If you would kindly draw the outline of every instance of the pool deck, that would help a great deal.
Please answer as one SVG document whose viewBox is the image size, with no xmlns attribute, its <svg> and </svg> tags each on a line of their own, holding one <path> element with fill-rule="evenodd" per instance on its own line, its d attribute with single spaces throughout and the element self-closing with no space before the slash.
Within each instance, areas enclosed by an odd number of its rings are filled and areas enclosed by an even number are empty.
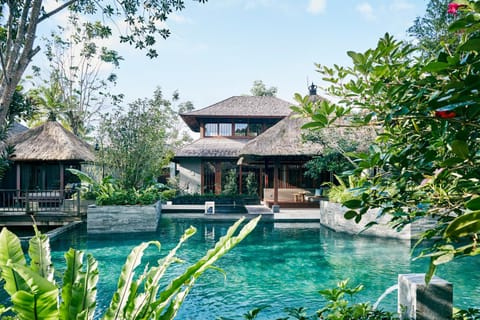
<svg viewBox="0 0 480 320">
<path fill-rule="evenodd" d="M 259 215 L 262 215 L 264 221 L 285 222 L 320 222 L 320 208 L 280 208 L 280 212 L 276 213 L 272 213 L 271 209 L 262 205 L 246 205 L 245 207 L 249 213 L 238 213 L 204 214 L 204 205 L 162 205 L 162 217 L 175 219 L 176 218 L 211 220 L 223 220 L 227 221 L 236 220 L 244 216 L 248 218 L 253 218 Z"/>
</svg>

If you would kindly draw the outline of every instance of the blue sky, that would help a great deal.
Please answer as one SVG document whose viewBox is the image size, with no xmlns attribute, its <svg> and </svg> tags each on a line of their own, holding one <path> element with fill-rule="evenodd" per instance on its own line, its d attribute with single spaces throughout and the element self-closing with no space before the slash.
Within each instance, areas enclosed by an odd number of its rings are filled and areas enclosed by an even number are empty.
<svg viewBox="0 0 480 320">
<path fill-rule="evenodd" d="M 199 109 L 235 95 L 249 94 L 254 80 L 262 80 L 268 87 L 273 86 L 278 88 L 277 96 L 291 102 L 295 92 L 307 94 L 307 81 L 319 83 L 319 77 L 315 71 L 314 63 L 348 65 L 349 61 L 346 50 L 363 51 L 374 46 L 379 38 L 387 32 L 398 38 L 406 38 L 406 29 L 411 26 L 415 17 L 423 15 L 428 0 L 210 0 L 204 4 L 186 0 L 186 10 L 171 16 L 167 23 L 172 33 L 171 37 L 166 40 L 159 40 L 157 47 L 159 57 L 153 60 L 145 57 L 143 53 L 125 45 L 117 46 L 124 59 L 118 72 L 119 80 L 113 91 L 125 94 L 127 103 L 137 98 L 151 97 L 156 86 L 161 86 L 167 97 L 178 88 L 182 102 L 189 99 Z"/>
</svg>

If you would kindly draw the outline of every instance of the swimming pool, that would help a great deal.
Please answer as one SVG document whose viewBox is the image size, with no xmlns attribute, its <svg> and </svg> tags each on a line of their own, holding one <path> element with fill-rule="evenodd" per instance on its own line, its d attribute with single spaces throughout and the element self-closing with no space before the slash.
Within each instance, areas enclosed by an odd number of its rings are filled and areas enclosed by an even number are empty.
<svg viewBox="0 0 480 320">
<path fill-rule="evenodd" d="M 285 315 L 283 308 L 304 306 L 312 313 L 323 305 L 323 299 L 317 292 L 322 289 L 334 287 L 339 280 L 349 278 L 352 284 L 364 284 L 365 288 L 357 299 L 357 303 L 368 300 L 372 303 L 389 287 L 396 284 L 398 273 L 425 272 L 427 260 L 410 262 L 410 242 L 354 236 L 336 233 L 315 224 L 286 224 L 260 223 L 252 234 L 217 263 L 227 274 L 226 281 L 218 271 L 207 271 L 197 282 L 180 311 L 177 319 L 214 319 L 220 316 L 239 319 L 243 313 L 262 305 L 271 306 L 261 312 L 258 319 L 273 319 Z M 98 287 L 98 302 L 97 311 L 100 315 L 107 308 L 116 285 L 118 276 L 126 257 L 132 248 L 141 242 L 156 239 L 162 243 L 162 256 L 175 245 L 182 232 L 192 224 L 198 229 L 197 234 L 188 241 L 179 255 L 187 264 L 174 266 L 173 273 L 178 273 L 203 255 L 226 231 L 231 223 L 211 223 L 198 220 L 162 220 L 158 231 L 154 233 L 138 234 L 87 235 L 84 230 L 72 231 L 52 242 L 53 258 L 57 270 L 64 266 L 63 254 L 70 246 L 90 252 L 99 262 L 100 276 Z M 480 259 L 463 259 L 441 268 L 437 274 L 454 283 L 454 305 L 461 307 L 480 306 L 480 272 Z M 396 310 L 396 293 L 392 293 L 380 304 L 380 308 L 392 311 Z M 145 260 L 155 261 L 159 257 L 152 248 L 145 256 Z"/>
</svg>

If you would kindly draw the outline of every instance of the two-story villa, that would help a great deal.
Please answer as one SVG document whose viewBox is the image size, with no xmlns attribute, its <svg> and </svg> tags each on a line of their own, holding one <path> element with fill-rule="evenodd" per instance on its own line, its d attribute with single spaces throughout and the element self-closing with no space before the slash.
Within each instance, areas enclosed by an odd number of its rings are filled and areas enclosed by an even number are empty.
<svg viewBox="0 0 480 320">
<path fill-rule="evenodd" d="M 240 192 L 245 191 L 244 178 L 249 172 L 254 171 L 260 182 L 260 169 L 254 166 L 242 165 L 238 163 L 240 158 L 242 148 L 249 142 L 286 117 L 291 113 L 291 103 L 275 97 L 247 96 L 234 96 L 205 108 L 180 115 L 192 131 L 201 133 L 199 139 L 177 151 L 175 157 L 180 187 L 191 193 L 210 193 L 221 194 L 227 172 L 232 169 L 236 170 L 242 179 L 238 179 Z"/>
</svg>

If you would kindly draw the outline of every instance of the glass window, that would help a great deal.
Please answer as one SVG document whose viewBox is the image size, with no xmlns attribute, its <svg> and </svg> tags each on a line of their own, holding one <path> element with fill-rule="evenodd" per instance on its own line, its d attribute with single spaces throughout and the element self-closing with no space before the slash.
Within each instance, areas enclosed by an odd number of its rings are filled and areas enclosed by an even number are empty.
<svg viewBox="0 0 480 320">
<path fill-rule="evenodd" d="M 245 123 L 235 123 L 235 136 L 246 136 L 247 134 L 247 124 Z"/>
<path fill-rule="evenodd" d="M 205 126 L 205 136 L 217 136 L 218 134 L 218 124 L 214 123 L 206 123 Z"/>
<path fill-rule="evenodd" d="M 219 123 L 219 135 L 222 136 L 232 136 L 232 124 L 230 123 Z"/>
<path fill-rule="evenodd" d="M 251 136 L 257 136 L 262 133 L 263 129 L 263 125 L 258 123 L 250 123 L 248 126 L 248 135 Z"/>
</svg>

